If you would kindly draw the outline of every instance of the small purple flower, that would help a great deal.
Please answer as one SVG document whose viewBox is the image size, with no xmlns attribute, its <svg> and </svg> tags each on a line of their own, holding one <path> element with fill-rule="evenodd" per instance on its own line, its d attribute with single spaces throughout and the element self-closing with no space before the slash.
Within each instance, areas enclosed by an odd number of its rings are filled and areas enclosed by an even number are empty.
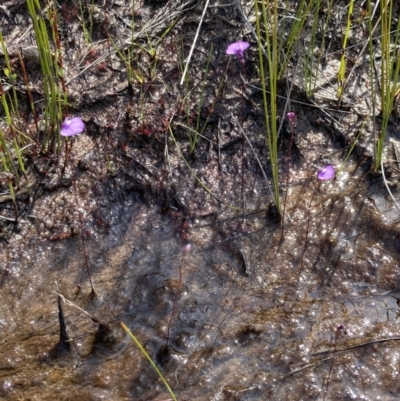
<svg viewBox="0 0 400 401">
<path fill-rule="evenodd" d="M 293 122 L 295 120 L 296 116 L 294 112 L 288 112 L 286 115 L 287 119 L 291 122 Z"/>
<path fill-rule="evenodd" d="M 332 165 L 328 165 L 318 170 L 318 173 L 317 178 L 320 180 L 324 181 L 333 179 L 335 176 L 335 170 L 333 166 Z"/>
<path fill-rule="evenodd" d="M 69 137 L 77 135 L 83 132 L 85 126 L 81 118 L 77 117 L 70 118 L 68 116 L 61 125 L 60 135 Z"/>
<path fill-rule="evenodd" d="M 245 63 L 244 56 L 244 51 L 251 45 L 247 42 L 241 41 L 236 41 L 238 42 L 231 43 L 228 47 L 226 51 L 227 55 L 236 55 L 239 59 L 241 63 Z"/>
<path fill-rule="evenodd" d="M 189 244 L 184 245 L 182 248 L 182 253 L 185 255 L 189 254 L 191 251 L 191 244 L 187 243 Z"/>
</svg>

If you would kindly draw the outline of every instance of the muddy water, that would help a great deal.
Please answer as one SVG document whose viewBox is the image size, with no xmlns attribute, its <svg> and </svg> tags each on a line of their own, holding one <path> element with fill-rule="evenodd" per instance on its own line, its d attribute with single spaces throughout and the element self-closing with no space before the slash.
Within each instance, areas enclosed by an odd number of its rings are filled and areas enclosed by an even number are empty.
<svg viewBox="0 0 400 401">
<path fill-rule="evenodd" d="M 0 395 L 9 400 L 73 400 L 162 400 L 170 398 L 151 368 L 120 327 L 120 320 L 126 323 L 157 362 L 180 400 L 336 400 L 341 399 L 392 400 L 400 396 L 398 374 L 400 361 L 398 317 L 399 313 L 400 283 L 398 213 L 378 178 L 367 177 L 359 166 L 349 164 L 339 180 L 331 182 L 317 182 L 313 169 L 299 168 L 291 179 L 282 241 L 282 230 L 268 217 L 260 186 L 247 193 L 247 214 L 243 216 L 201 195 L 191 204 L 194 210 L 163 213 L 157 204 L 152 204 L 134 194 L 115 198 L 111 190 L 105 191 L 95 218 L 84 224 L 84 245 L 96 295 L 91 297 L 81 235 L 56 240 L 43 234 L 47 222 L 20 221 L 19 230 L 2 249 L 2 263 L 0 315 L 1 340 L 0 355 Z M 75 213 L 87 214 L 90 202 L 75 205 L 72 189 L 69 194 L 45 196 L 37 210 L 38 215 L 59 205 L 69 205 Z M 63 303 L 68 335 L 73 340 L 69 351 L 61 348 L 56 291 L 92 316 L 88 316 L 73 306 Z M 194 193 L 181 189 L 182 200 Z M 68 233 L 67 225 L 58 227 L 61 233 Z"/>
</svg>

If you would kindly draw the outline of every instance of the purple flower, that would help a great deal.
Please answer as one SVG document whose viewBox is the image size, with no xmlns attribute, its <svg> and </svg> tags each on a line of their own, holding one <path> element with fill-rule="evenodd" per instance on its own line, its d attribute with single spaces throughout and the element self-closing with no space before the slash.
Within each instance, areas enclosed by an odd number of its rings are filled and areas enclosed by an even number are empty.
<svg viewBox="0 0 400 401">
<path fill-rule="evenodd" d="M 241 41 L 236 41 L 238 42 L 231 43 L 228 47 L 226 51 L 227 55 L 236 55 L 239 59 L 241 63 L 244 63 L 244 51 L 251 45 L 247 42 Z"/>
<path fill-rule="evenodd" d="M 61 125 L 60 135 L 69 137 L 77 135 L 83 132 L 85 126 L 81 118 L 77 117 L 70 118 L 68 116 Z"/>
<path fill-rule="evenodd" d="M 317 178 L 322 181 L 329 180 L 333 179 L 335 176 L 335 170 L 333 166 L 332 165 L 328 165 L 318 170 L 318 173 Z"/>
<path fill-rule="evenodd" d="M 182 253 L 185 255 L 189 254 L 191 251 L 191 244 L 187 243 L 189 244 L 184 245 L 182 248 Z"/>
<path fill-rule="evenodd" d="M 286 115 L 287 119 L 291 122 L 293 122 L 295 120 L 296 116 L 294 112 L 288 112 Z"/>
</svg>

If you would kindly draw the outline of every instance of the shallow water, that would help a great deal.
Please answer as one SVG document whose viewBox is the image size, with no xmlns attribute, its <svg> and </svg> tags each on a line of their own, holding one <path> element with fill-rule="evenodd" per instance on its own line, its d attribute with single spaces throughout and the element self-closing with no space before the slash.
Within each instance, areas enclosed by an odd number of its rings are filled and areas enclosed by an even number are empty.
<svg viewBox="0 0 400 401">
<path fill-rule="evenodd" d="M 92 298 L 86 271 L 82 240 L 79 235 L 55 242 L 43 237 L 44 227 L 21 221 L 19 233 L 13 236 L 9 245 L 2 244 L 3 269 L 1 280 L 0 324 L 2 335 L 0 353 L 1 395 L 7 399 L 66 399 L 160 400 L 170 398 L 150 366 L 118 325 L 123 320 L 156 360 L 179 399 L 204 400 L 283 400 L 340 399 L 391 400 L 400 395 L 398 375 L 400 353 L 398 349 L 399 281 L 397 212 L 380 184 L 355 171 L 334 182 L 320 183 L 308 173 L 300 171 L 293 180 L 286 210 L 283 242 L 281 227 L 271 222 L 264 211 L 243 216 L 200 199 L 192 204 L 193 212 L 186 216 L 182 211 L 162 213 L 158 207 L 139 200 L 135 194 L 119 199 L 106 189 L 101 195 L 95 218 L 86 223 L 85 246 L 96 296 Z M 70 352 L 60 350 L 56 287 L 61 294 L 97 319 L 100 325 L 74 307 L 64 304 L 67 332 L 73 340 Z M 36 213 L 42 213 L 61 199 L 59 193 L 45 196 Z M 259 205 L 259 194 L 255 192 L 248 195 L 248 209 Z M 77 207 L 85 217 L 90 208 L 83 202 Z M 73 201 L 73 194 L 66 193 L 63 202 Z M 117 176 L 113 185 L 121 184 L 121 177 Z"/>
</svg>

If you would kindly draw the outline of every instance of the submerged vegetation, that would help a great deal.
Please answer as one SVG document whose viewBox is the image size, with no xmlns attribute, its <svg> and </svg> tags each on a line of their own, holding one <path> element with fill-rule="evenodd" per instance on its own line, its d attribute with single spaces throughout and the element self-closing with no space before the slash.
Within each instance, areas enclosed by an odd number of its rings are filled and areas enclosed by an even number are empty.
<svg viewBox="0 0 400 401">
<path fill-rule="evenodd" d="M 222 334 L 243 351 L 262 337 L 267 343 L 268 357 L 274 362 L 276 346 L 284 336 L 270 321 L 300 312 L 295 302 L 285 307 L 287 287 L 294 291 L 308 280 L 307 290 L 299 289 L 310 320 L 324 333 L 319 351 L 299 358 L 280 376 L 283 382 L 290 375 L 307 369 L 329 360 L 329 371 L 312 392 L 314 399 L 328 399 L 337 353 L 361 345 L 350 343 L 339 349 L 345 338 L 344 326 L 330 317 L 329 326 L 313 320 L 311 308 L 325 308 L 325 292 L 335 285 L 361 297 L 365 280 L 376 277 L 375 247 L 370 270 L 355 283 L 350 274 L 357 270 L 357 249 L 368 246 L 357 242 L 363 225 L 355 219 L 354 205 L 367 199 L 392 222 L 398 221 L 386 209 L 386 203 L 372 190 L 365 195 L 367 186 L 381 186 L 397 204 L 398 152 L 400 111 L 400 5 L 395 1 L 287 1 L 269 0 L 213 2 L 196 0 L 102 2 L 98 1 L 29 0 L 0 10 L 15 22 L 0 32 L 0 174 L 1 232 L 7 240 L 24 219 L 49 231 L 46 238 L 53 243 L 79 235 L 92 298 L 98 295 L 91 276 L 98 266 L 89 251 L 91 234 L 108 235 L 116 224 L 127 230 L 125 208 L 157 206 L 171 220 L 142 223 L 152 218 L 150 213 L 136 222 L 141 236 L 160 226 L 159 238 L 138 248 L 132 239 L 130 261 L 154 251 L 156 269 L 136 277 L 134 269 L 115 273 L 147 288 L 134 302 L 129 298 L 137 295 L 131 287 L 121 297 L 127 306 L 112 318 L 132 322 L 142 308 L 162 321 L 148 323 L 149 330 L 166 335 L 167 343 L 158 351 L 139 341 L 129 323 L 122 325 L 156 373 L 172 400 L 189 398 L 171 390 L 180 388 L 178 377 L 188 359 L 195 355 L 194 369 L 185 375 L 188 389 L 198 366 L 210 359 L 216 367 L 229 351 L 214 345 Z M 191 227 L 197 225 L 198 240 L 211 255 L 217 245 L 227 248 L 227 258 L 221 257 L 218 273 L 201 273 L 199 286 L 195 272 L 185 287 L 182 277 L 196 246 L 192 244 Z M 258 399 L 262 385 L 274 393 L 272 371 L 253 376 L 259 387 L 238 381 L 213 392 L 214 399 Z M 56 193 L 70 187 L 70 195 L 53 202 L 63 211 L 57 226 L 32 212 L 39 195 Z M 173 269 L 179 269 L 179 279 L 171 279 L 162 269 L 167 258 L 156 253 L 165 230 L 181 250 L 171 256 Z M 187 302 L 187 293 L 206 291 L 218 282 L 225 292 L 217 302 Z M 186 324 L 185 330 L 172 331 L 175 308 L 182 298 L 186 303 L 177 318 Z M 253 246 L 259 252 L 257 278 L 247 250 Z M 118 216 L 102 198 L 105 192 L 122 211 Z M 81 182 L 88 171 L 92 174 L 93 190 Z M 236 318 L 257 303 L 244 324 Z M 239 281 L 245 293 L 228 299 Z M 387 286 L 393 289 L 396 273 L 389 269 Z M 230 256 L 239 263 L 235 275 L 229 270 Z M 371 205 L 364 212 L 363 216 L 373 227 Z M 220 329 L 228 316 L 236 329 Z M 284 333 L 293 343 L 304 334 Z M 214 257 L 204 256 L 204 267 L 214 263 Z M 208 309 L 218 317 L 208 326 Z M 192 346 L 192 331 L 203 331 Z M 311 323 L 302 321 L 302 330 L 311 332 Z M 100 189 L 100 183 L 113 182 L 107 191 Z M 168 375 L 163 372 L 164 363 L 173 365 Z M 152 299 L 145 308 L 141 296 Z M 320 354 L 330 351 L 328 358 L 318 359 Z M 148 385 L 138 384 L 136 389 L 139 393 Z M 251 242 L 254 232 L 263 239 Z M 388 330 L 384 341 L 395 338 Z M 347 204 L 350 194 L 355 194 L 352 205 Z M 207 24 L 207 16 L 220 25 Z M 25 21 L 27 30 L 23 33 L 20 21 Z M 180 351 L 174 361 L 171 349 Z M 148 399 L 159 394 L 152 388 Z M 99 264 L 109 263 L 102 255 Z M 337 199 L 345 200 L 341 210 Z M 112 247 L 120 245 L 118 235 Z M 393 243 L 400 237 L 393 232 Z M 274 237 L 277 225 L 281 234 Z M 212 235 L 204 230 L 214 227 Z M 266 298 L 271 308 L 265 309 Z"/>
</svg>

